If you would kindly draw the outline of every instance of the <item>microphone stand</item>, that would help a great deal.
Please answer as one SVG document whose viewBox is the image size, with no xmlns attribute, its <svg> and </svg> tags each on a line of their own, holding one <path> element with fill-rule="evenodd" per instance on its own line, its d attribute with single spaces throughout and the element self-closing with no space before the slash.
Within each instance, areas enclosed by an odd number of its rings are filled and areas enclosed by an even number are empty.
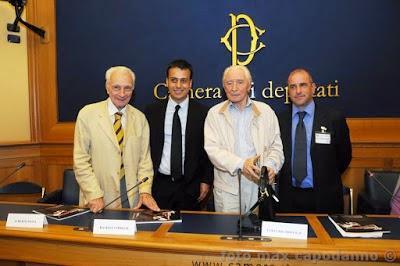
<svg viewBox="0 0 400 266">
<path fill-rule="evenodd" d="M 242 207 L 241 198 L 241 176 L 242 172 L 239 168 L 237 172 L 238 173 L 239 189 L 238 193 L 239 199 L 239 209 L 238 232 L 238 236 L 221 236 L 220 239 L 223 240 L 237 240 L 241 241 L 245 240 L 250 241 L 259 241 L 268 242 L 272 241 L 271 238 L 259 236 L 243 236 L 242 227 L 242 218 L 243 220 L 242 210 L 241 205 Z"/>
<path fill-rule="evenodd" d="M 147 177 L 145 177 L 142 179 L 137 183 L 129 189 L 123 194 L 121 194 L 117 197 L 108 203 L 96 213 L 92 213 L 92 217 L 90 218 L 90 222 L 89 226 L 85 227 L 75 227 L 74 230 L 79 231 L 85 231 L 92 232 L 93 230 L 93 225 L 95 217 L 100 213 L 106 208 L 110 206 L 111 204 L 120 199 L 123 195 L 127 195 L 130 191 L 147 181 L 149 178 Z"/>
<path fill-rule="evenodd" d="M 243 240 L 242 229 L 242 221 L 243 223 L 242 217 L 243 219 L 242 215 L 241 200 L 241 169 L 238 169 L 238 173 L 239 191 L 239 233 L 238 240 Z"/>
</svg>

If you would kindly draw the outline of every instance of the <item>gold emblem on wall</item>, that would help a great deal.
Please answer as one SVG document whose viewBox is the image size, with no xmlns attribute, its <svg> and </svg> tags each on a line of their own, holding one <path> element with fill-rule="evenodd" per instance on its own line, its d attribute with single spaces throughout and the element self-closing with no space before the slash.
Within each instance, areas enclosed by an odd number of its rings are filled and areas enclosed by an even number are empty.
<svg viewBox="0 0 400 266">
<path fill-rule="evenodd" d="M 232 58 L 232 65 L 247 65 L 253 60 L 255 53 L 262 49 L 262 48 L 266 47 L 264 43 L 259 42 L 259 37 L 265 33 L 265 30 L 260 28 L 256 27 L 252 19 L 248 15 L 244 14 L 235 15 L 231 13 L 229 15 L 231 18 L 231 28 L 227 32 L 224 37 L 221 38 L 221 43 L 225 44 L 226 48 L 231 52 Z M 237 28 L 249 28 L 251 37 L 250 51 L 246 52 L 241 52 L 237 50 Z M 238 24 L 240 19 L 244 20 L 246 24 Z M 244 56 L 248 56 L 243 61 L 239 60 Z M 229 37 L 231 37 L 231 42 L 229 42 Z"/>
</svg>

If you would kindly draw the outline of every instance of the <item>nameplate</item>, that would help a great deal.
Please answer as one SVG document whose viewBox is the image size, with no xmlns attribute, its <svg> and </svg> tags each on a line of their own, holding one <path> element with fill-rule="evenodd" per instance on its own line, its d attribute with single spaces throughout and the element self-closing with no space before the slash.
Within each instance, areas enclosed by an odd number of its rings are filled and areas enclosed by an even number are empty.
<svg viewBox="0 0 400 266">
<path fill-rule="evenodd" d="M 137 230 L 136 225 L 136 221 L 134 220 L 124 220 L 104 219 L 95 219 L 94 222 L 93 230 L 93 234 L 106 235 L 133 235 L 135 234 Z"/>
<path fill-rule="evenodd" d="M 48 224 L 47 221 L 46 216 L 42 214 L 22 213 L 9 213 L 7 217 L 6 227 L 10 227 L 29 228 L 43 228 L 43 226 Z"/>
<path fill-rule="evenodd" d="M 320 144 L 331 144 L 331 134 L 327 133 L 320 133 L 316 132 L 315 135 L 315 143 Z"/>
<path fill-rule="evenodd" d="M 307 240 L 308 232 L 308 225 L 306 224 L 283 223 L 279 222 L 275 222 L 263 221 L 262 224 L 262 229 L 261 236 L 270 237 L 278 237 L 283 238 L 296 239 Z"/>
</svg>

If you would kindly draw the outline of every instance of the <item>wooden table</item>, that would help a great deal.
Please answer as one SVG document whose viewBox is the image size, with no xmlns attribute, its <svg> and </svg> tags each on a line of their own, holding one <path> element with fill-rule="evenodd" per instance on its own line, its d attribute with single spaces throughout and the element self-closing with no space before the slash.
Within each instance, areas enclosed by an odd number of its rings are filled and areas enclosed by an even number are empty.
<svg viewBox="0 0 400 266">
<path fill-rule="evenodd" d="M 163 224 L 155 231 L 139 231 L 133 236 L 98 236 L 88 232 L 75 231 L 72 226 L 58 225 L 49 225 L 42 229 L 18 229 L 5 227 L 5 221 L 0 221 L 0 260 L 21 261 L 54 264 L 79 265 L 199 265 L 227 265 L 231 266 L 248 265 L 312 265 L 316 264 L 327 265 L 346 265 L 350 263 L 368 265 L 386 264 L 394 260 L 394 264 L 400 265 L 400 240 L 331 238 L 322 225 L 316 215 L 306 215 L 307 220 L 313 229 L 316 236 L 305 241 L 273 238 L 271 242 L 231 241 L 220 240 L 221 235 L 211 234 L 171 233 L 172 224 Z"/>
</svg>

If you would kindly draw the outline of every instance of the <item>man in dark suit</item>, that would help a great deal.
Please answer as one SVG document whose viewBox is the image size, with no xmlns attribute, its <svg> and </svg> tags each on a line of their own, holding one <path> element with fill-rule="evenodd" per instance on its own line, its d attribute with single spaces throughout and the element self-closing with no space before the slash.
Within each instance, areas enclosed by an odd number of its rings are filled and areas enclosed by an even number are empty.
<svg viewBox="0 0 400 266">
<path fill-rule="evenodd" d="M 313 97 L 316 87 L 309 72 L 304 69 L 294 69 L 288 77 L 288 93 L 293 105 L 285 111 L 278 115 L 284 151 L 285 161 L 278 178 L 280 205 L 280 212 L 304 212 L 339 213 L 343 212 L 343 197 L 341 175 L 346 169 L 351 161 L 352 153 L 348 127 L 344 116 L 338 111 L 326 108 L 314 102 Z"/>
<path fill-rule="evenodd" d="M 192 78 L 193 72 L 192 67 L 186 60 L 175 60 L 168 65 L 166 73 L 166 84 L 168 88 L 169 96 L 167 101 L 158 102 L 148 106 L 145 111 L 150 127 L 150 137 L 151 155 L 155 174 L 152 189 L 152 194 L 161 209 L 170 209 L 200 210 L 200 201 L 205 199 L 212 183 L 212 166 L 204 149 L 204 123 L 208 109 L 196 102 L 189 99 L 188 93 L 192 85 Z"/>
</svg>

